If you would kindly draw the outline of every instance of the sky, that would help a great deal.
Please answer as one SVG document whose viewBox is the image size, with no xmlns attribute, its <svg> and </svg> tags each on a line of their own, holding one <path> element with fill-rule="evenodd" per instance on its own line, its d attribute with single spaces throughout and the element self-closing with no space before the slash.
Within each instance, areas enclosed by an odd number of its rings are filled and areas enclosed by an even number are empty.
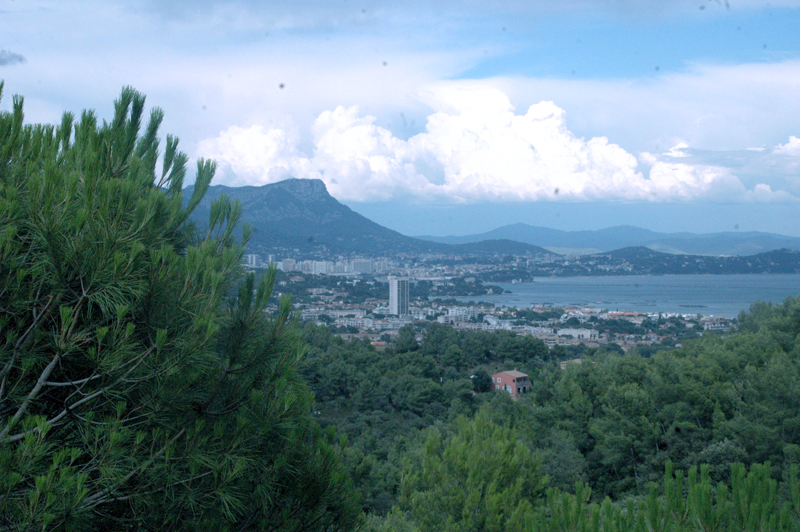
<svg viewBox="0 0 800 532">
<path fill-rule="evenodd" d="M 666 232 L 766 231 L 800 237 L 800 0 L 636 0 L 509 0 L 499 3 L 460 1 L 297 0 L 293 2 L 186 0 L 0 0 L 0 78 L 6 82 L 0 109 L 10 109 L 12 94 L 24 95 L 27 121 L 57 123 L 63 111 L 93 110 L 108 119 L 121 88 L 130 85 L 147 95 L 147 103 L 166 112 L 161 134 L 174 133 L 191 159 L 210 158 L 218 162 L 216 185 L 261 185 L 292 177 L 324 180 L 332 196 L 378 223 L 410 235 L 472 234 L 519 222 L 568 230 L 596 229 L 625 224 Z"/>
</svg>

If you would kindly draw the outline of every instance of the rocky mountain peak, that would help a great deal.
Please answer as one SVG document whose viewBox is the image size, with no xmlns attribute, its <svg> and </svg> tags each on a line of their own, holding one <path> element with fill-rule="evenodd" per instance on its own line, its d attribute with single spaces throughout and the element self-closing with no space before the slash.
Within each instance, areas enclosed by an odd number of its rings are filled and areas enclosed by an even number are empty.
<svg viewBox="0 0 800 532">
<path fill-rule="evenodd" d="M 277 189 L 281 189 L 287 192 L 302 202 L 310 202 L 323 201 L 332 199 L 323 181 L 318 179 L 303 179 L 291 178 L 274 184 L 273 187 Z"/>
</svg>

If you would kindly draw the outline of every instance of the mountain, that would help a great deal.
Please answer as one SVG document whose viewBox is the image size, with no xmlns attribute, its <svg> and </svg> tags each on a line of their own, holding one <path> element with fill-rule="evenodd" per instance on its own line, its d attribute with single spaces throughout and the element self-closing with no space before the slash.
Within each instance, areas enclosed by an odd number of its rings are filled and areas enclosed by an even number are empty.
<svg viewBox="0 0 800 532">
<path fill-rule="evenodd" d="M 333 198 L 321 180 L 289 179 L 277 183 L 261 186 L 229 187 L 220 185 L 210 187 L 204 198 L 193 214 L 193 218 L 201 224 L 208 219 L 211 203 L 221 195 L 226 194 L 232 199 L 241 202 L 243 209 L 242 220 L 252 225 L 254 230 L 247 249 L 251 252 L 260 253 L 272 252 L 281 249 L 297 249 L 303 252 L 323 251 L 340 252 L 368 250 L 379 254 L 402 249 L 408 252 L 424 252 L 441 247 L 436 244 L 411 238 L 379 225 L 356 213 Z"/>
<path fill-rule="evenodd" d="M 630 226 L 620 226 L 592 231 L 563 231 L 519 223 L 501 227 L 485 233 L 472 235 L 439 237 L 421 236 L 416 238 L 440 243 L 461 244 L 491 239 L 507 239 L 544 247 L 555 251 L 582 250 L 582 254 L 611 251 L 617 249 L 640 246 L 671 254 L 688 254 L 720 256 L 725 255 L 751 255 L 783 248 L 788 249 L 800 250 L 800 238 L 760 232 L 730 232 L 703 234 L 687 233 L 661 233 Z"/>
<path fill-rule="evenodd" d="M 248 252 L 262 254 L 299 251 L 299 253 L 324 255 L 353 253 L 366 255 L 440 253 L 445 254 L 497 254 L 532 255 L 550 253 L 546 250 L 526 243 L 507 240 L 493 240 L 454 246 L 409 237 L 375 223 L 340 203 L 330 195 L 321 180 L 290 179 L 262 186 L 229 187 L 220 185 L 211 187 L 191 216 L 200 226 L 207 225 L 212 202 L 224 193 L 243 206 L 242 220 L 253 226 L 253 234 L 248 244 Z M 191 186 L 183 195 L 188 199 L 191 193 Z"/>
</svg>

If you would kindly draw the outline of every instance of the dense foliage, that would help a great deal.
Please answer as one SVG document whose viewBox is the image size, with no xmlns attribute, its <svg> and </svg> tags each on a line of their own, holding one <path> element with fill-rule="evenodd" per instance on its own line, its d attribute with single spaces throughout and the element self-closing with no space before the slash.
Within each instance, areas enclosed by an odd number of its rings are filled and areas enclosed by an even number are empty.
<svg viewBox="0 0 800 532">
<path fill-rule="evenodd" d="M 275 281 L 275 271 L 255 283 L 253 276 L 240 280 L 243 246 L 232 235 L 242 209 L 221 197 L 213 204 L 207 229 L 199 233 L 187 219 L 209 185 L 215 165 L 199 160 L 195 190 L 185 206 L 181 191 L 187 157 L 177 150 L 177 139 L 168 136 L 161 156 L 157 132 L 163 114 L 156 108 L 140 136 L 144 97 L 127 88 L 116 103 L 113 120 L 99 124 L 94 112 L 84 112 L 78 122 L 68 112 L 58 127 L 24 125 L 22 98 L 15 97 L 12 112 L 0 113 L 0 530 L 233 530 L 350 530 L 361 517 L 338 459 L 340 444 L 316 425 L 310 414 L 311 397 L 294 370 L 303 350 L 295 333 L 288 299 L 282 300 L 278 314 L 270 319 L 263 313 Z"/>
<path fill-rule="evenodd" d="M 416 507 L 394 507 L 392 513 L 382 519 L 374 516 L 369 519 L 367 529 L 376 532 L 418 532 L 435 529 L 470 531 L 477 530 L 523 532 L 794 532 L 800 525 L 800 483 L 797 464 L 792 466 L 786 487 L 788 494 L 780 496 L 777 482 L 770 477 L 769 465 L 754 465 L 749 471 L 740 463 L 731 465 L 732 475 L 730 483 L 714 482 L 710 477 L 708 467 L 692 467 L 687 474 L 668 463 L 661 484 L 651 483 L 646 496 L 615 503 L 608 497 L 600 503 L 592 501 L 592 491 L 585 483 L 577 483 L 574 494 L 551 488 L 534 508 L 526 499 L 516 499 L 512 505 L 495 505 L 486 510 L 465 512 L 475 507 L 468 502 L 454 511 L 446 502 L 463 490 L 453 477 L 445 479 L 443 496 L 438 505 L 423 508 L 429 510 L 420 518 Z M 435 517 L 438 528 L 430 528 L 425 516 Z M 475 517 L 490 518 L 476 526 Z"/>
<path fill-rule="evenodd" d="M 432 323 L 419 338 L 408 328 L 402 330 L 393 346 L 380 353 L 365 341 L 343 341 L 322 328 L 306 324 L 302 335 L 312 346 L 302 370 L 315 394 L 319 421 L 333 425 L 349 438 L 347 461 L 368 512 L 398 520 L 391 507 L 403 509 L 425 530 L 413 495 L 404 492 L 404 477 L 427 474 L 418 457 L 432 437 L 430 431 L 454 432 L 477 412 L 513 432 L 513 441 L 521 441 L 542 459 L 541 468 L 531 468 L 548 476 L 549 487 L 575 494 L 575 483 L 586 482 L 595 501 L 648 496 L 651 482 L 661 482 L 668 466 L 684 471 L 704 465 L 710 483 L 731 483 L 734 463 L 768 468 L 753 470 L 777 482 L 779 502 L 789 500 L 788 473 L 800 460 L 800 296 L 775 305 L 758 304 L 740 318 L 740 331 L 725 336 L 711 335 L 689 342 L 681 349 L 659 351 L 647 357 L 636 351 L 622 354 L 590 349 L 549 349 L 533 338 L 501 332 L 462 331 Z M 476 393 L 485 390 L 484 375 L 515 367 L 531 376 L 532 391 L 518 401 L 511 401 L 504 392 Z M 581 356 L 583 364 L 569 364 L 563 371 L 556 361 Z"/>
<path fill-rule="evenodd" d="M 407 453 L 401 487 L 400 502 L 422 529 L 455 532 L 470 530 L 502 531 L 511 528 L 521 528 L 533 512 L 533 502 L 543 491 L 547 479 L 541 473 L 541 457 L 530 449 L 509 426 L 493 421 L 489 409 L 483 409 L 471 419 L 459 416 L 450 433 L 444 436 L 438 426 L 426 431 L 424 444 Z"/>
</svg>

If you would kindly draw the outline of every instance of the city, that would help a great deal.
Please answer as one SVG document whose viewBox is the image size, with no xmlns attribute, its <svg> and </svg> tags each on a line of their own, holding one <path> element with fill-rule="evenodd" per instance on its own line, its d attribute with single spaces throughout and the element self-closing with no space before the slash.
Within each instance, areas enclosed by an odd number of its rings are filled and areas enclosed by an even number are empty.
<svg viewBox="0 0 800 532">
<path fill-rule="evenodd" d="M 329 327 L 343 338 L 358 337 L 368 339 L 379 349 L 392 341 L 402 327 L 411 326 L 421 339 L 424 329 L 431 323 L 447 324 L 457 329 L 488 331 L 509 331 L 519 335 L 530 335 L 544 342 L 548 347 L 603 348 L 624 352 L 634 348 L 680 347 L 682 341 L 710 333 L 726 332 L 735 326 L 735 320 L 695 313 L 638 312 L 606 309 L 594 306 L 560 306 L 538 304 L 523 308 L 463 300 L 463 296 L 490 295 L 502 292 L 502 288 L 483 284 L 482 278 L 492 279 L 499 268 L 526 264 L 525 259 L 515 258 L 509 263 L 487 264 L 465 263 L 446 265 L 417 261 L 399 265 L 388 259 L 357 258 L 352 260 L 324 261 L 298 261 L 287 259 L 274 263 L 281 273 L 276 292 L 291 294 L 302 319 Z M 270 263 L 260 262 L 257 254 L 245 256 L 245 266 L 267 267 Z M 578 262 L 578 257 L 563 260 Z"/>
</svg>

